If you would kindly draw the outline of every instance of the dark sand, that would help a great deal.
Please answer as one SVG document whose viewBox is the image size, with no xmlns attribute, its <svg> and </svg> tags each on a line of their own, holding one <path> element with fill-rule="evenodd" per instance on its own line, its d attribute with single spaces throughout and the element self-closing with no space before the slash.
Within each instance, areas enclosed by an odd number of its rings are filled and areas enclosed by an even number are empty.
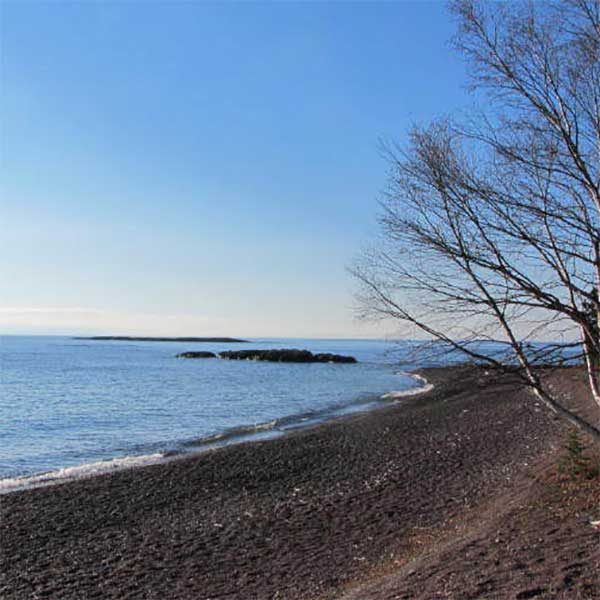
<svg viewBox="0 0 600 600">
<path fill-rule="evenodd" d="M 0 598 L 7 599 L 153 598 L 158 599 L 296 599 L 343 598 L 351 600 L 406 598 L 600 598 L 600 536 L 589 524 L 590 517 L 599 518 L 600 493 L 598 479 L 575 486 L 554 475 L 554 465 L 564 429 L 515 383 L 505 379 L 491 383 L 482 373 L 457 369 L 425 372 L 436 387 L 434 391 L 377 411 L 345 418 L 273 440 L 232 446 L 167 463 L 68 483 L 63 485 L 0 496 Z M 556 381 L 567 393 L 576 390 L 580 374 L 570 369 Z"/>
</svg>

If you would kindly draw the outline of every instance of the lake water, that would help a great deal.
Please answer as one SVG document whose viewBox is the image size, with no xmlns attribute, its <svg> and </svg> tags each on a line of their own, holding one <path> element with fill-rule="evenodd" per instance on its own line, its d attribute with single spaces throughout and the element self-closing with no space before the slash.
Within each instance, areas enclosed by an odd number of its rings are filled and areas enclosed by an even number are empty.
<svg viewBox="0 0 600 600">
<path fill-rule="evenodd" d="M 35 481 L 43 483 L 57 477 L 77 476 L 132 464 L 156 461 L 166 454 L 184 452 L 241 440 L 272 436 L 338 415 L 371 408 L 382 403 L 381 396 L 387 392 L 406 390 L 421 385 L 414 379 L 400 374 L 393 354 L 394 344 L 370 340 L 316 340 L 284 339 L 254 340 L 249 344 L 91 341 L 60 337 L 0 336 L 0 491 L 8 491 Z M 358 364 L 299 364 L 211 359 L 188 360 L 174 358 L 177 353 L 188 350 L 218 351 L 245 348 L 298 348 L 356 356 Z"/>
</svg>

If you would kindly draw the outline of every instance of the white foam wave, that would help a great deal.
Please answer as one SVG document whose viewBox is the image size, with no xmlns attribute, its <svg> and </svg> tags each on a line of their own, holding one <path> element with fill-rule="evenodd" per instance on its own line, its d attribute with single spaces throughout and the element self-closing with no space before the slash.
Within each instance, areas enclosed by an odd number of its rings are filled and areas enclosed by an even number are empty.
<svg viewBox="0 0 600 600">
<path fill-rule="evenodd" d="M 258 432 L 261 431 L 267 431 L 272 429 L 277 426 L 278 420 L 276 419 L 264 423 L 260 423 L 256 424 L 253 426 L 253 430 Z"/>
<path fill-rule="evenodd" d="M 132 467 L 148 465 L 157 463 L 165 459 L 165 454 L 156 453 L 142 456 L 129 456 L 64 468 L 31 476 L 0 479 L 0 495 L 16 491 L 41 487 L 62 483 L 69 480 L 84 478 L 106 473 L 118 471 Z"/>
<path fill-rule="evenodd" d="M 399 399 L 419 395 L 430 391 L 434 389 L 434 385 L 429 382 L 426 378 L 421 375 L 403 372 L 399 372 L 398 374 L 408 376 L 419 381 L 422 385 L 420 387 L 408 389 L 409 390 L 393 391 L 389 392 L 381 396 L 382 399 Z"/>
<path fill-rule="evenodd" d="M 244 425 L 228 429 L 187 443 L 186 445 L 197 446 L 208 446 L 215 443 L 229 440 L 234 441 L 237 439 L 245 438 L 254 434 L 271 431 L 277 427 L 279 423 L 278 418 L 270 421 L 261 423 L 256 423 L 252 425 Z"/>
</svg>

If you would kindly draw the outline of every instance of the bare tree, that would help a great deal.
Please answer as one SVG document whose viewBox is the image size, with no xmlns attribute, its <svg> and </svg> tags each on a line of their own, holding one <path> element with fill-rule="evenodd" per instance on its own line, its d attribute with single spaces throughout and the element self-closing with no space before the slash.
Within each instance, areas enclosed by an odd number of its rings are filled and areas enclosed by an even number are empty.
<svg viewBox="0 0 600 600">
<path fill-rule="evenodd" d="M 600 409 L 600 338 L 598 334 L 600 275 L 600 0 L 588 0 L 536 3 L 497 3 L 457 0 L 450 5 L 460 24 L 455 44 L 471 69 L 472 86 L 486 98 L 487 110 L 464 121 L 440 119 L 426 127 L 414 127 L 407 147 L 385 146 L 391 167 L 389 186 L 382 199 L 381 242 L 376 249 L 365 253 L 353 271 L 361 284 L 359 296 L 365 315 L 397 319 L 426 334 L 431 339 L 478 362 L 519 373 L 540 400 L 553 411 L 600 440 L 600 427 L 569 410 L 548 388 L 537 367 L 580 359 L 586 367 L 591 395 Z"/>
</svg>

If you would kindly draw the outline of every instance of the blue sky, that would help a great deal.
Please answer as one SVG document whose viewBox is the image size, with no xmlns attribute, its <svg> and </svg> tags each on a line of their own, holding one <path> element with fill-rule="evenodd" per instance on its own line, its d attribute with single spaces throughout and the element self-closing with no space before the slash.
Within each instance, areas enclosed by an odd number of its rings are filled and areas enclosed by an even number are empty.
<svg viewBox="0 0 600 600">
<path fill-rule="evenodd" d="M 376 233 L 377 197 L 385 185 L 386 165 L 377 148 L 380 137 L 403 142 L 411 124 L 463 108 L 468 102 L 463 64 L 447 45 L 455 26 L 443 2 L 293 3 L 105 2 L 6 3 L 1 4 L 2 34 L 1 51 L 2 179 L 0 260 L 0 333 L 136 333 L 140 334 L 345 337 L 393 334 L 392 326 L 357 323 L 352 310 L 354 283 L 345 268 Z"/>
</svg>

